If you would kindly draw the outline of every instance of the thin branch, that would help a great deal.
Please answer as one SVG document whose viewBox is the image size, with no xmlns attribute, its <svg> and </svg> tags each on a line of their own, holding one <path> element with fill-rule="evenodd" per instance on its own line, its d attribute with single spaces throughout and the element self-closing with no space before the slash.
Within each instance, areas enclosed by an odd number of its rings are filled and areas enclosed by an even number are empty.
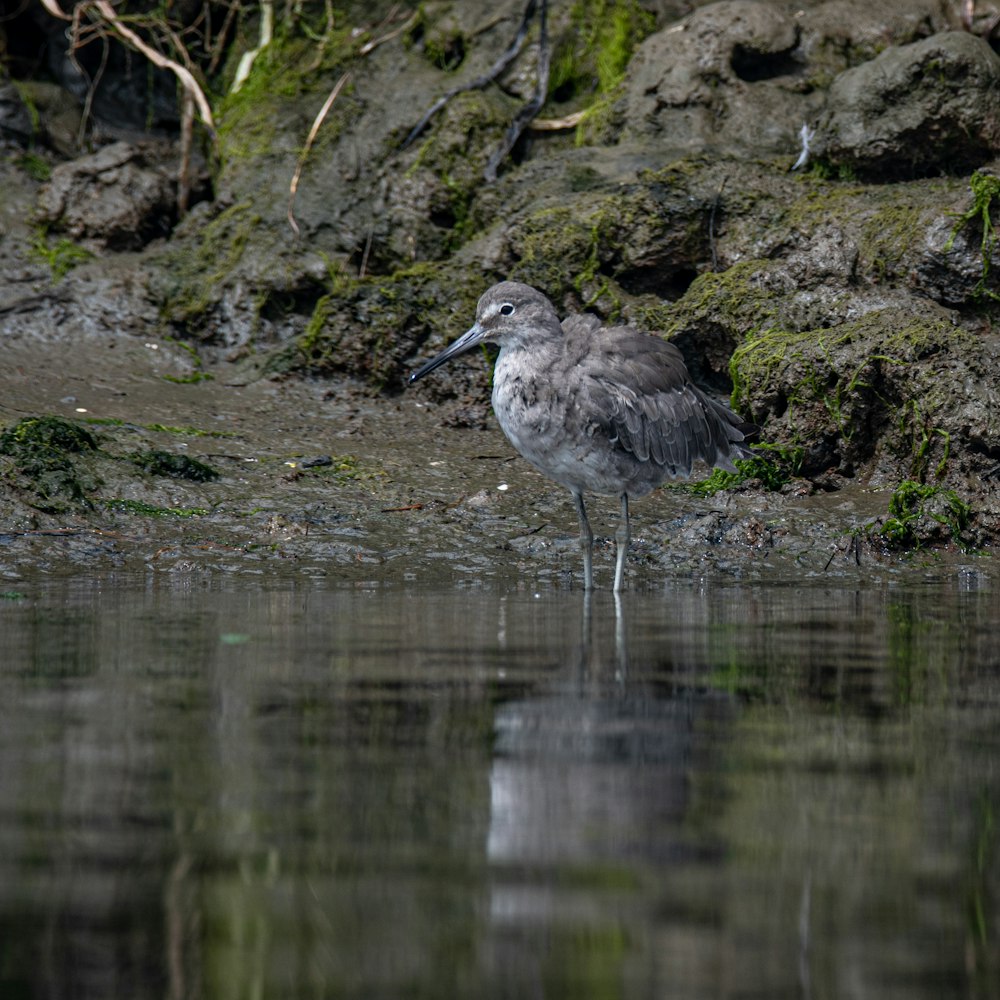
<svg viewBox="0 0 1000 1000">
<path fill-rule="evenodd" d="M 256 57 L 269 45 L 272 39 L 274 18 L 273 0 L 261 0 L 261 19 L 259 32 L 258 45 L 253 49 L 243 54 L 238 64 L 233 83 L 230 89 L 231 94 L 238 92 L 249 76 Z"/>
<path fill-rule="evenodd" d="M 455 87 L 447 92 L 432 105 L 410 132 L 400 147 L 405 149 L 421 134 L 433 116 L 445 106 L 452 98 L 465 91 L 483 89 L 495 80 L 520 52 L 525 40 L 529 25 L 534 16 L 538 0 L 528 0 L 517 34 L 506 50 L 486 73 L 469 82 Z"/>
<path fill-rule="evenodd" d="M 225 41 L 228 36 L 233 21 L 239 10 L 239 4 L 234 2 L 228 5 L 226 15 L 222 25 L 216 34 L 217 40 L 213 49 L 208 46 L 206 37 L 206 45 L 207 51 L 211 52 L 211 58 L 206 73 L 209 78 L 213 76 L 225 53 Z"/>
<path fill-rule="evenodd" d="M 384 35 L 370 40 L 359 48 L 359 55 L 366 55 L 377 47 L 404 32 L 414 25 L 420 19 L 420 11 L 415 11 L 402 25 Z"/>
<path fill-rule="evenodd" d="M 54 17 L 61 20 L 72 20 L 71 15 L 66 14 L 58 5 L 55 0 L 40 0 L 44 8 Z"/>
<path fill-rule="evenodd" d="M 528 126 L 529 131 L 562 131 L 574 128 L 587 116 L 588 110 L 584 109 L 570 114 L 564 117 L 555 119 L 533 119 Z"/>
<path fill-rule="evenodd" d="M 525 128 L 535 117 L 545 102 L 547 96 L 551 54 L 547 31 L 547 0 L 540 0 L 540 31 L 536 87 L 533 96 L 521 109 L 507 130 L 501 143 L 488 160 L 484 173 L 485 180 L 490 183 L 496 180 L 498 168 L 513 148 Z"/>
<path fill-rule="evenodd" d="M 320 128 L 334 102 L 343 88 L 350 78 L 350 72 L 345 72 L 337 82 L 316 117 L 309 132 L 290 184 L 289 201 L 287 215 L 288 221 L 294 233 L 298 236 L 300 232 L 294 213 L 294 204 L 296 197 L 299 180 L 311 147 Z"/>
<path fill-rule="evenodd" d="M 215 129 L 213 117 L 207 98 L 190 70 L 173 60 L 166 57 L 153 48 L 120 20 L 116 12 L 108 0 L 90 0 L 93 6 L 121 38 L 137 50 L 156 66 L 171 71 L 178 79 L 185 90 L 189 92 L 199 111 L 203 123 L 214 134 Z M 47 4 L 55 0 L 42 0 Z"/>
</svg>

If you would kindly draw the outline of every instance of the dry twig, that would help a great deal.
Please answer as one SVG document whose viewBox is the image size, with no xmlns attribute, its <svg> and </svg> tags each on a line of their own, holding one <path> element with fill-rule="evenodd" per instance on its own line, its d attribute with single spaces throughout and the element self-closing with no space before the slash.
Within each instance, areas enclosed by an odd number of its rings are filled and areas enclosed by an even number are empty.
<svg viewBox="0 0 1000 1000">
<path fill-rule="evenodd" d="M 296 168 L 291 181 L 287 216 L 289 224 L 297 237 L 301 233 L 294 215 L 294 203 L 296 198 L 299 179 L 310 150 L 320 127 L 341 90 L 350 78 L 350 72 L 345 72 L 337 82 L 317 115 L 308 134 L 305 145 L 299 157 Z"/>
</svg>

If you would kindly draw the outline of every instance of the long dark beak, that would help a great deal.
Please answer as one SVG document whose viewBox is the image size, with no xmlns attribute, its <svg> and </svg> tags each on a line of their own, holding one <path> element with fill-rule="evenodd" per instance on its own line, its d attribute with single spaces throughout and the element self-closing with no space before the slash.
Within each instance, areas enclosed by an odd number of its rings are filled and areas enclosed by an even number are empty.
<svg viewBox="0 0 1000 1000">
<path fill-rule="evenodd" d="M 437 368 L 450 359 L 466 352 L 489 338 L 488 331 L 484 330 L 477 321 L 469 330 L 440 353 L 415 371 L 409 378 L 409 384 L 413 383 Z"/>
</svg>

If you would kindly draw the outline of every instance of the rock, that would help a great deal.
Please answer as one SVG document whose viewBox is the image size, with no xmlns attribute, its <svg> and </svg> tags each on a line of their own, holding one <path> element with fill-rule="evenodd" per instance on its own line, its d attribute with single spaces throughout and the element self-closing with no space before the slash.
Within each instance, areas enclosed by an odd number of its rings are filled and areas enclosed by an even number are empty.
<svg viewBox="0 0 1000 1000">
<path fill-rule="evenodd" d="M 51 179 L 41 190 L 38 201 L 38 218 L 53 229 L 97 248 L 119 250 L 138 249 L 155 238 L 169 233 L 176 216 L 175 185 L 166 168 L 154 161 L 149 148 L 118 141 L 93 153 L 53 168 Z"/>
<path fill-rule="evenodd" d="M 0 90 L 0 130 L 14 135 L 23 146 L 40 141 L 63 156 L 72 157 L 78 154 L 83 121 L 80 106 L 74 97 L 60 86 L 43 81 L 23 80 L 16 83 L 6 82 Z"/>
<path fill-rule="evenodd" d="M 834 166 L 849 168 L 859 176 L 873 180 L 910 179 L 945 173 L 960 175 L 974 169 L 1000 152 L 1000 59 L 984 40 L 964 32 L 945 32 L 911 45 L 890 47 L 874 59 L 837 76 L 830 90 L 827 109 L 821 118 L 815 150 Z"/>
<path fill-rule="evenodd" d="M 636 53 L 629 70 L 626 134 L 635 135 L 659 135 L 671 149 L 686 150 L 714 147 L 754 149 L 759 153 L 792 150 L 802 118 L 803 96 L 777 81 L 789 78 L 801 68 L 794 55 L 799 37 L 794 20 L 776 7 L 751 0 L 725 0 L 696 10 L 686 19 L 647 38 Z"/>
<path fill-rule="evenodd" d="M 810 84 L 815 87 L 826 89 L 837 74 L 874 58 L 886 49 L 887 45 L 904 45 L 955 27 L 947 0 L 910 0 L 906 3 L 876 4 L 866 0 L 828 0 L 801 12 L 800 53 L 808 65 Z"/>
<path fill-rule="evenodd" d="M 0 74 L 0 136 L 13 139 L 20 146 L 27 146 L 33 137 L 34 129 L 29 110 L 25 104 L 17 87 L 8 79 Z"/>
</svg>

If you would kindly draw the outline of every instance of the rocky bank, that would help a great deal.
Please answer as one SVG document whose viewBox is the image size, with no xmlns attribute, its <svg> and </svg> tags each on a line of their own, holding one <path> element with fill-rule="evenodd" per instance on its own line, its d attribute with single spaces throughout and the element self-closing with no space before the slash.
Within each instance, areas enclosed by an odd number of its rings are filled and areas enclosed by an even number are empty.
<svg viewBox="0 0 1000 1000">
<path fill-rule="evenodd" d="M 994 7 L 929 0 L 707 3 L 549 0 L 543 48 L 540 2 L 457 3 L 308 5 L 282 13 L 237 90 L 239 60 L 258 46 L 264 7 L 220 8 L 210 30 L 192 14 L 183 34 L 211 102 L 215 131 L 196 124 L 192 157 L 184 159 L 173 77 L 132 71 L 141 56 L 121 49 L 97 91 L 89 93 L 65 54 L 64 27 L 39 5 L 6 24 L 6 74 L 0 100 L 4 192 L 0 220 L 0 423 L 0 570 L 12 584 L 33 573 L 93 569 L 281 574 L 409 583 L 572 583 L 579 575 L 570 498 L 515 459 L 489 413 L 489 358 L 451 365 L 406 391 L 407 372 L 470 324 L 480 292 L 505 276 L 535 284 L 563 308 L 659 331 L 679 344 L 697 380 L 761 425 L 764 448 L 736 477 L 717 475 L 695 487 L 671 486 L 636 506 L 633 585 L 653 585 L 665 575 L 721 570 L 742 577 L 925 572 L 989 576 L 1000 527 L 1000 257 L 993 228 L 1000 192 L 1000 67 Z M 543 80 L 545 101 L 505 156 L 504 140 Z M 522 28 L 523 44 L 500 73 L 490 73 Z M 423 114 L 451 92 L 421 132 L 405 141 Z"/>
</svg>

